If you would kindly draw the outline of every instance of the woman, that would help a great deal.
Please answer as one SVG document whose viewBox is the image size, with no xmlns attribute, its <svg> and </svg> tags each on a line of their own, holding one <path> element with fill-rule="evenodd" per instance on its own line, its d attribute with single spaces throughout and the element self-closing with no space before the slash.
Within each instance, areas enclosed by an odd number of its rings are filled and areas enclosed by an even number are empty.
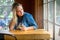
<svg viewBox="0 0 60 40">
<path fill-rule="evenodd" d="M 32 30 L 37 29 L 37 25 L 31 14 L 30 14 L 26 12 L 24 12 L 22 5 L 23 4 L 17 3 L 13 3 L 12 8 L 13 13 L 13 17 L 9 25 L 9 29 L 12 30 L 16 29 L 15 30 L 17 29 L 24 30 Z"/>
</svg>

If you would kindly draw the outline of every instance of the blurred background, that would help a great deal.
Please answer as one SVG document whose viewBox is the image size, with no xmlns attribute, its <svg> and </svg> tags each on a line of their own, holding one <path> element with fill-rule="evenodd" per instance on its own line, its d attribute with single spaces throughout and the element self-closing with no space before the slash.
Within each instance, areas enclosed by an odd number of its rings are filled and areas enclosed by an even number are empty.
<svg viewBox="0 0 60 40">
<path fill-rule="evenodd" d="M 8 27 L 9 23 L 13 16 L 11 9 L 13 3 L 16 2 L 22 3 L 23 7 L 24 7 L 24 11 L 31 13 L 33 16 L 38 25 L 38 28 L 41 29 L 43 28 L 44 29 L 50 32 L 51 36 L 51 40 L 59 40 L 60 38 L 60 0 L 0 0 L 0 27 L 2 27 L 4 28 L 0 30 L 8 30 Z"/>
</svg>

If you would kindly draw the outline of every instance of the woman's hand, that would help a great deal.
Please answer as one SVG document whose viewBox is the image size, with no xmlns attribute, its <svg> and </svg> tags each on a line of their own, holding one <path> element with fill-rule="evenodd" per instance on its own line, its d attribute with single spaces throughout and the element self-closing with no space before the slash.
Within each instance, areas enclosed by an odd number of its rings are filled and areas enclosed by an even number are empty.
<svg viewBox="0 0 60 40">
<path fill-rule="evenodd" d="M 34 26 L 26 27 L 26 26 L 22 24 L 22 26 L 19 25 L 17 28 L 19 30 L 25 31 L 28 30 L 34 30 Z"/>
<path fill-rule="evenodd" d="M 28 28 L 24 26 L 24 27 L 19 28 L 24 31 L 28 30 Z"/>
<path fill-rule="evenodd" d="M 28 28 L 24 25 L 20 26 L 16 29 L 19 29 L 23 31 L 26 31 Z"/>
</svg>

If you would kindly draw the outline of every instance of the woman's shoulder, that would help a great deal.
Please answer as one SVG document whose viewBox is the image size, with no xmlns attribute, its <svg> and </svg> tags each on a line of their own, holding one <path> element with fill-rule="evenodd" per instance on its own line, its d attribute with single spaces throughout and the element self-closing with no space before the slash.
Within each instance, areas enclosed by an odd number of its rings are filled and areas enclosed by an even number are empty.
<svg viewBox="0 0 60 40">
<path fill-rule="evenodd" d="M 24 12 L 24 15 L 27 16 L 31 16 L 31 14 L 27 12 Z"/>
</svg>

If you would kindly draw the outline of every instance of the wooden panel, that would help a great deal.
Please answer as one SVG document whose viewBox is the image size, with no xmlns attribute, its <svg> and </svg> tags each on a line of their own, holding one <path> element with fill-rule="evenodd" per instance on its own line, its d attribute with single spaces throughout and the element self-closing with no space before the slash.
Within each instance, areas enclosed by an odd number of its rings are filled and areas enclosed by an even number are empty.
<svg viewBox="0 0 60 40">
<path fill-rule="evenodd" d="M 12 37 L 7 35 L 4 35 L 4 39 L 7 40 L 14 40 L 16 39 Z"/>
<path fill-rule="evenodd" d="M 34 14 L 34 0 L 15 0 L 15 2 L 18 2 L 22 4 L 24 8 L 24 11 L 28 12 L 32 14 Z"/>
<path fill-rule="evenodd" d="M 43 0 L 35 0 L 35 18 L 37 22 L 38 26 L 38 28 L 43 28 Z"/>
</svg>

